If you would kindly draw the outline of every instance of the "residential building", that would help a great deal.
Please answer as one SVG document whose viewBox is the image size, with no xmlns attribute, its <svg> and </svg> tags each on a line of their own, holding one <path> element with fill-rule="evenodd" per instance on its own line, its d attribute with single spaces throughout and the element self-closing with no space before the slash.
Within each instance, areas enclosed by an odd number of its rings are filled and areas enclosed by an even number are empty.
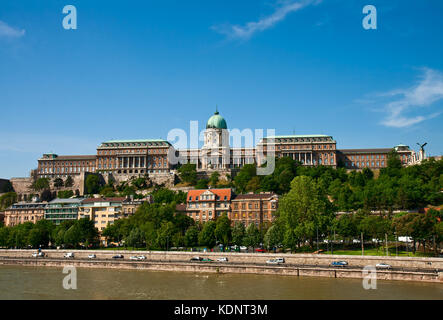
<svg viewBox="0 0 443 320">
<path fill-rule="evenodd" d="M 253 223 L 258 227 L 263 224 L 270 224 L 274 219 L 276 211 L 278 207 L 278 195 L 274 193 L 269 193 L 264 192 L 257 194 L 252 193 L 236 195 L 232 197 L 231 209 L 229 217 L 233 224 L 237 222 L 243 223 L 246 227 Z"/>
<path fill-rule="evenodd" d="M 79 207 L 82 203 L 83 199 L 81 198 L 67 199 L 60 199 L 58 198 L 51 201 L 46 205 L 45 210 L 44 218 L 53 222 L 58 225 L 64 221 L 77 220 L 78 216 Z"/>
<path fill-rule="evenodd" d="M 101 232 L 110 224 L 112 225 L 114 221 L 123 217 L 122 208 L 123 202 L 128 198 L 124 197 L 113 197 L 111 198 L 92 198 L 84 199 L 79 207 L 78 216 L 79 219 L 84 218 L 88 218 L 94 222 L 96 228 Z"/>
<path fill-rule="evenodd" d="M 5 226 L 13 226 L 27 222 L 31 222 L 35 223 L 40 220 L 44 218 L 46 202 L 20 202 L 14 204 L 5 210 L 4 215 L 4 220 Z"/>
<path fill-rule="evenodd" d="M 231 189 L 227 188 L 222 189 L 212 189 L 192 190 L 188 191 L 187 196 L 186 212 L 188 216 L 201 223 L 216 219 L 218 217 L 224 214 L 228 215 L 230 208 L 231 199 L 233 194 Z"/>
</svg>

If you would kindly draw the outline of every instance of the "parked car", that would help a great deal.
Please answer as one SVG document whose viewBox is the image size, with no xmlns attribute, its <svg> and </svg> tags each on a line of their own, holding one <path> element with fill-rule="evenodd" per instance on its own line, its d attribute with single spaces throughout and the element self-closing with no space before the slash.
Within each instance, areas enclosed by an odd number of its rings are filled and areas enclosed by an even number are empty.
<svg viewBox="0 0 443 320">
<path fill-rule="evenodd" d="M 130 258 L 128 259 L 133 260 L 138 260 L 138 257 L 136 256 L 130 256 Z"/>
<path fill-rule="evenodd" d="M 202 261 L 203 259 L 203 258 L 196 256 L 197 257 L 193 257 L 189 260 L 192 261 Z"/>
<path fill-rule="evenodd" d="M 216 260 L 219 262 L 228 262 L 228 258 L 224 257 L 221 257 Z"/>
<path fill-rule="evenodd" d="M 212 262 L 213 260 L 209 258 L 204 258 L 200 261 L 207 262 Z"/>
<path fill-rule="evenodd" d="M 88 259 L 95 259 L 96 257 L 96 255 L 94 254 L 89 254 L 88 257 Z"/>
<path fill-rule="evenodd" d="M 333 261 L 331 264 L 331 266 L 338 267 L 344 267 L 348 265 L 348 262 L 344 261 Z"/>
<path fill-rule="evenodd" d="M 143 255 L 139 255 L 138 257 L 137 255 L 137 260 L 146 260 L 146 257 Z"/>
<path fill-rule="evenodd" d="M 283 258 L 276 258 L 274 259 L 278 261 L 278 263 L 285 263 L 285 259 Z"/>
<path fill-rule="evenodd" d="M 75 253 L 69 252 L 64 254 L 64 258 L 74 258 L 74 254 Z"/>
<path fill-rule="evenodd" d="M 264 253 L 265 251 L 266 250 L 262 248 L 258 248 L 254 251 Z"/>
<path fill-rule="evenodd" d="M 249 249 L 245 246 L 240 246 L 240 250 L 247 250 Z"/>
<path fill-rule="evenodd" d="M 33 257 L 37 258 L 40 257 L 45 257 L 45 253 L 41 252 L 35 252 L 37 253 L 33 253 L 32 256 Z"/>
<path fill-rule="evenodd" d="M 388 264 L 384 263 L 378 263 L 377 265 L 376 263 L 376 268 L 381 269 L 392 269 L 392 266 Z"/>
<path fill-rule="evenodd" d="M 122 259 L 125 257 L 123 255 L 119 254 L 115 255 L 111 258 L 116 259 Z"/>
</svg>

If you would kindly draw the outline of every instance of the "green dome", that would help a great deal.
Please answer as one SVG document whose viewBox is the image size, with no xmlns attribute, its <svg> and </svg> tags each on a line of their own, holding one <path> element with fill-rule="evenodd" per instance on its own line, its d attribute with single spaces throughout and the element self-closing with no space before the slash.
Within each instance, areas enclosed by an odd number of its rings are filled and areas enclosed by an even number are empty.
<svg viewBox="0 0 443 320">
<path fill-rule="evenodd" d="M 216 111 L 213 116 L 210 117 L 207 123 L 206 128 L 227 129 L 227 125 L 225 119 L 221 116 L 219 115 L 218 111 Z"/>
</svg>

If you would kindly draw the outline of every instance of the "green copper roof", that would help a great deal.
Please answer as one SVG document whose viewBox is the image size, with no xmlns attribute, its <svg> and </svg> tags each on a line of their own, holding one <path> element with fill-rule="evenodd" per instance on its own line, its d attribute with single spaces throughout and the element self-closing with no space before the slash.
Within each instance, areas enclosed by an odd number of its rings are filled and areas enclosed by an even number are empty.
<svg viewBox="0 0 443 320">
<path fill-rule="evenodd" d="M 216 111 L 213 116 L 210 117 L 207 123 L 206 128 L 226 129 L 227 129 L 227 124 L 225 120 L 222 116 L 219 115 L 218 111 Z"/>
</svg>

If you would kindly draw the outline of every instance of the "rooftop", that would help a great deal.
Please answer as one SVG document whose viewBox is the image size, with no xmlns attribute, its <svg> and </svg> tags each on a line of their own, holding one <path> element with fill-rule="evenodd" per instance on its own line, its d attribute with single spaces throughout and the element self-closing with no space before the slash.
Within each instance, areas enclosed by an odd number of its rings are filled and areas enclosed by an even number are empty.
<svg viewBox="0 0 443 320">
<path fill-rule="evenodd" d="M 124 197 L 110 197 L 108 198 L 88 198 L 83 200 L 82 203 L 89 203 L 106 202 L 122 202 L 128 198 Z"/>
</svg>

